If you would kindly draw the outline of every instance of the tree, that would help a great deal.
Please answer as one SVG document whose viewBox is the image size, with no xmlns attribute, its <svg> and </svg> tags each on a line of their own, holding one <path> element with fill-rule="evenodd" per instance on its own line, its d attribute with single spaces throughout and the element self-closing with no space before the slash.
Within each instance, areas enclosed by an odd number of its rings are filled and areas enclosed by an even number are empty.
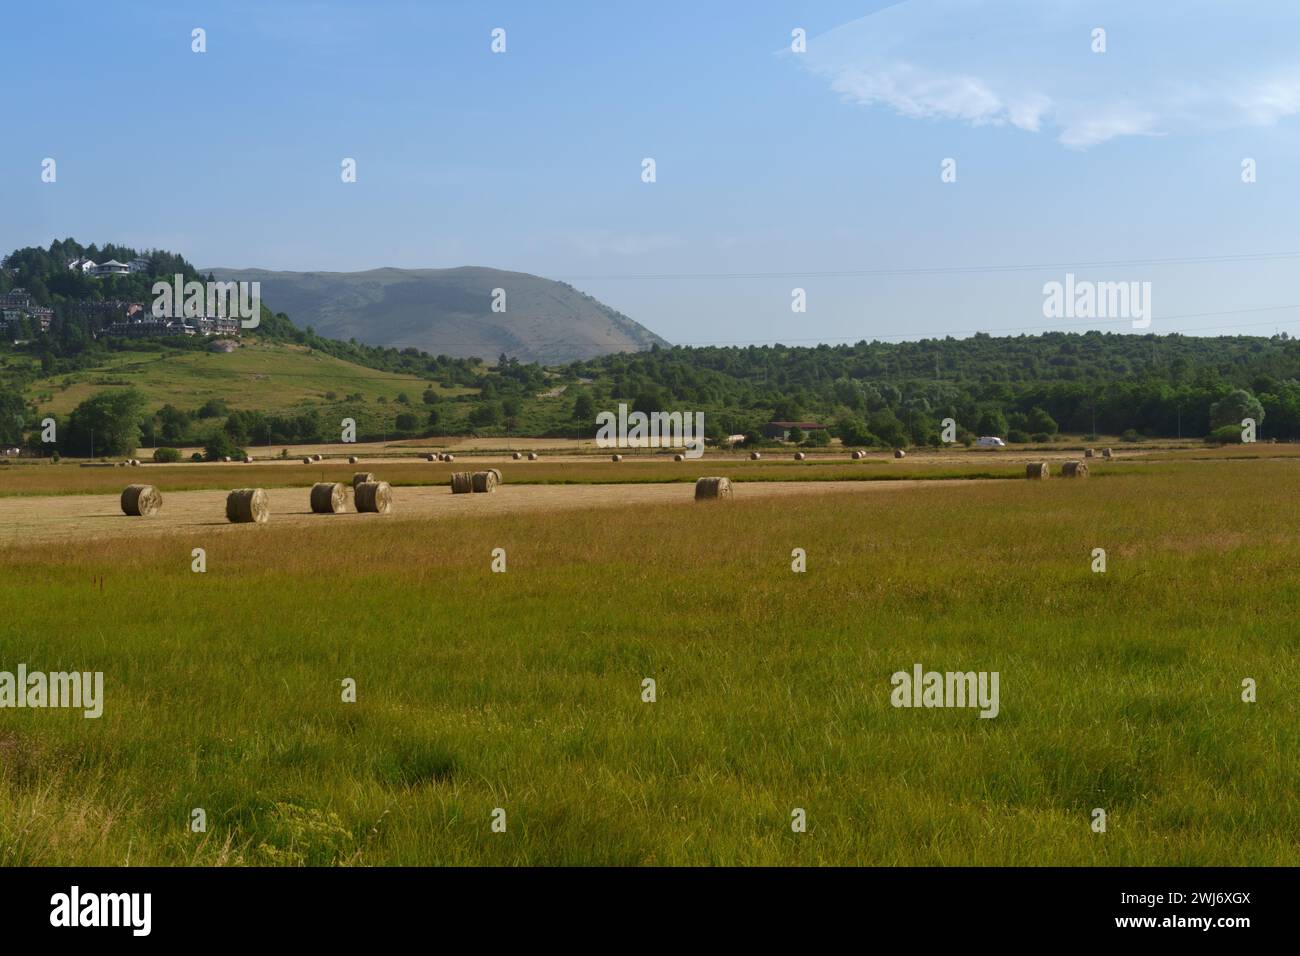
<svg viewBox="0 0 1300 956">
<path fill-rule="evenodd" d="M 141 425 L 146 398 L 141 392 L 133 388 L 104 391 L 84 401 L 74 409 L 70 416 L 60 444 L 67 453 L 81 456 L 133 454 L 139 445 Z"/>
<path fill-rule="evenodd" d="M 1008 428 L 1005 416 L 1000 409 L 985 409 L 978 418 L 976 429 L 981 436 L 1001 436 L 1006 434 Z"/>
<path fill-rule="evenodd" d="M 1240 429 L 1242 420 L 1246 418 L 1253 418 L 1257 428 L 1262 424 L 1264 416 L 1263 406 L 1250 392 L 1243 389 L 1236 389 L 1210 406 L 1210 424 L 1212 432 L 1230 424 Z"/>
<path fill-rule="evenodd" d="M 803 441 L 805 437 L 805 433 L 798 427 L 796 426 L 789 429 L 787 440 L 793 443 L 799 443 Z"/>
<path fill-rule="evenodd" d="M 594 424 L 596 412 L 594 399 L 588 391 L 579 391 L 574 402 L 572 417 L 575 422 L 588 425 Z"/>
<path fill-rule="evenodd" d="M 1053 434 L 1059 432 L 1059 425 L 1046 410 L 1035 405 L 1026 416 L 1026 428 L 1029 432 Z"/>
</svg>

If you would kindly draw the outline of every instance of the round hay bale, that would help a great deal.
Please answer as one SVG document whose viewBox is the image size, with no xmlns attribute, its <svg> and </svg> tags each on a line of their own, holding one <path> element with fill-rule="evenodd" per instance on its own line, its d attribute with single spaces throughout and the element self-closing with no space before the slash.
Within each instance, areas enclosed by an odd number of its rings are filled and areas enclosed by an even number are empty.
<svg viewBox="0 0 1300 956">
<path fill-rule="evenodd" d="M 1033 480 L 1047 479 L 1050 474 L 1048 462 L 1038 462 L 1026 464 L 1026 478 Z"/>
<path fill-rule="evenodd" d="M 226 505 L 226 515 L 229 522 L 236 523 L 266 523 L 270 518 L 269 499 L 264 490 L 257 488 L 236 489 L 228 494 Z"/>
<path fill-rule="evenodd" d="M 246 456 L 243 460 L 245 464 L 249 464 L 253 463 L 253 458 L 250 456 Z"/>
<path fill-rule="evenodd" d="M 498 469 L 492 468 L 487 470 L 492 473 L 496 476 L 496 480 L 498 484 L 502 483 L 503 477 L 502 472 Z"/>
<path fill-rule="evenodd" d="M 796 452 L 794 456 L 794 460 L 798 461 L 802 461 L 806 459 L 805 453 L 801 452 Z"/>
<path fill-rule="evenodd" d="M 619 454 L 615 454 L 611 456 L 611 461 L 615 463 L 621 462 L 623 460 L 623 456 Z"/>
<path fill-rule="evenodd" d="M 761 454 L 756 451 L 750 453 L 750 460 L 761 460 Z"/>
<path fill-rule="evenodd" d="M 1095 451 L 1091 448 L 1087 448 L 1084 454 L 1086 458 L 1091 458 L 1095 457 Z"/>
<path fill-rule="evenodd" d="M 353 475 L 351 482 L 354 491 L 362 483 L 375 481 L 375 474 L 367 472 L 358 472 Z"/>
<path fill-rule="evenodd" d="M 681 462 L 684 460 L 684 456 L 679 453 L 674 456 L 674 462 Z"/>
<path fill-rule="evenodd" d="M 439 456 L 435 453 L 430 453 L 425 456 L 426 461 L 431 462 L 435 462 L 440 460 Z"/>
<path fill-rule="evenodd" d="M 900 448 L 901 449 L 894 449 L 893 455 L 895 459 L 902 459 L 906 457 L 906 451 Z"/>
<path fill-rule="evenodd" d="M 452 473 L 450 482 L 452 493 L 457 494 L 471 493 L 473 490 L 472 473 L 468 472 L 458 472 Z"/>
<path fill-rule="evenodd" d="M 513 460 L 521 460 L 523 456 L 520 452 L 515 452 L 511 455 Z"/>
<path fill-rule="evenodd" d="M 121 507 L 124 514 L 131 516 L 150 516 L 158 512 L 162 503 L 162 496 L 154 486 L 142 484 L 131 484 L 121 493 Z"/>
<path fill-rule="evenodd" d="M 348 461 L 349 464 L 357 464 L 358 460 L 357 456 L 349 456 Z"/>
<path fill-rule="evenodd" d="M 487 471 L 477 472 L 472 473 L 471 482 L 472 491 L 475 493 L 490 493 L 494 491 L 498 482 L 496 472 L 491 470 Z"/>
<path fill-rule="evenodd" d="M 865 456 L 865 452 L 858 450 L 854 450 L 851 455 L 852 460 L 862 460 Z"/>
<path fill-rule="evenodd" d="M 442 460 L 446 462 L 453 462 L 455 459 L 454 454 L 446 453 L 442 455 Z"/>
<path fill-rule="evenodd" d="M 136 467 L 140 466 L 140 461 L 137 459 L 132 459 L 128 462 L 131 466 Z"/>
<path fill-rule="evenodd" d="M 539 460 L 539 455 L 535 452 L 530 452 L 527 457 L 529 461 L 535 461 Z"/>
<path fill-rule="evenodd" d="M 334 514 L 344 512 L 346 505 L 346 487 L 343 483 L 327 482 L 313 484 L 310 494 L 310 505 L 313 513 L 322 514 Z"/>
<path fill-rule="evenodd" d="M 392 493 L 390 485 L 380 480 L 360 483 L 356 488 L 354 494 L 356 509 L 359 513 L 368 513 L 387 514 L 392 511 Z"/>
<path fill-rule="evenodd" d="M 1113 452 L 1111 448 L 1105 448 L 1102 453 L 1103 459 L 1107 460 L 1111 460 L 1113 457 Z"/>
<path fill-rule="evenodd" d="M 733 495 L 732 483 L 728 477 L 702 477 L 696 480 L 694 500 L 708 500 L 731 499 Z"/>
<path fill-rule="evenodd" d="M 1072 478 L 1086 478 L 1089 474 L 1089 470 L 1087 464 L 1081 461 L 1067 461 L 1062 466 L 1061 473 L 1063 477 Z"/>
<path fill-rule="evenodd" d="M 222 461 L 224 463 L 231 463 L 232 459 L 231 460 L 231 456 L 223 456 Z"/>
<path fill-rule="evenodd" d="M 305 456 L 301 459 L 303 464 L 311 464 L 313 459 L 309 456 Z"/>
<path fill-rule="evenodd" d="M 322 460 L 322 455 L 320 454 L 316 454 L 313 456 L 313 460 L 318 462 Z"/>
</svg>

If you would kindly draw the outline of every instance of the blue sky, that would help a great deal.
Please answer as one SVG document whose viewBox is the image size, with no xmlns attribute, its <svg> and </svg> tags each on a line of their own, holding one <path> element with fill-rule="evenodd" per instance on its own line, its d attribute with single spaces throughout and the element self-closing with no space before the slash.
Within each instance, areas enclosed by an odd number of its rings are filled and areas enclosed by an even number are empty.
<svg viewBox="0 0 1300 956">
<path fill-rule="evenodd" d="M 199 265 L 314 270 L 485 265 L 567 279 L 678 343 L 810 342 L 1093 327 L 1129 332 L 1130 322 L 1044 319 L 1042 285 L 1068 272 L 1097 281 L 1151 281 L 1155 332 L 1300 334 L 1299 258 L 1203 260 L 1300 252 L 1300 10 L 1289 4 L 1159 3 L 935 2 L 535 3 L 49 2 L 10 6 L 0 47 L 9 92 L 0 162 L 0 248 L 70 237 L 179 251 Z M 358 182 L 340 182 L 342 158 L 357 159 Z M 507 53 L 490 53 L 492 28 L 506 29 Z M 793 287 L 807 289 L 807 313 L 790 311 Z M 192 28 L 206 29 L 208 52 L 191 53 Z M 793 28 L 807 30 L 807 53 L 789 51 Z M 39 181 L 43 158 L 57 160 L 57 183 Z M 641 182 L 642 158 L 656 159 L 657 183 Z M 942 160 L 956 159 L 957 182 L 940 182 Z M 1256 160 L 1257 182 L 1241 182 L 1242 159 Z M 1092 28 L 1106 29 L 1106 52 L 1093 53 Z M 1044 269 L 966 270 L 1044 264 Z"/>
</svg>

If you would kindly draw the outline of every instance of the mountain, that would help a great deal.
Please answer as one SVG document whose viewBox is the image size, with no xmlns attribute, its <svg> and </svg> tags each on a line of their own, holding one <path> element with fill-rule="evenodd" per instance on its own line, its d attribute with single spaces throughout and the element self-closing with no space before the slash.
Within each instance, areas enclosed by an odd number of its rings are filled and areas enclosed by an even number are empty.
<svg viewBox="0 0 1300 956">
<path fill-rule="evenodd" d="M 633 320 L 567 284 L 532 275 L 478 267 L 448 269 L 379 269 L 362 272 L 280 272 L 255 269 L 203 268 L 221 280 L 260 281 L 262 300 L 273 312 L 285 312 L 300 329 L 309 326 L 322 336 L 377 346 L 418 348 L 430 353 L 495 360 L 502 352 L 523 362 L 558 364 L 619 352 L 637 351 L 668 343 Z M 505 312 L 492 312 L 493 289 L 505 289 Z"/>
</svg>

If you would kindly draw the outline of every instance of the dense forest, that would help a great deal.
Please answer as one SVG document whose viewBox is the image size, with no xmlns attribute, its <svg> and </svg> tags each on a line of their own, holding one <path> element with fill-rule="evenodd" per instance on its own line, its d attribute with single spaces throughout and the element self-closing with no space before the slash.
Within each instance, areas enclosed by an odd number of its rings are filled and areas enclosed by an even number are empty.
<svg viewBox="0 0 1300 956">
<path fill-rule="evenodd" d="M 72 415 L 59 441 L 66 453 L 87 454 L 83 433 L 119 434 L 124 447 L 140 437 L 152 444 L 204 444 L 218 449 L 336 438 L 339 409 L 359 422 L 359 438 L 502 434 L 591 437 L 597 412 L 624 402 L 639 410 L 703 411 L 709 438 L 741 434 L 759 443 L 764 422 L 816 420 L 847 444 L 896 446 L 939 443 L 942 418 L 954 418 L 962 441 L 992 433 L 1016 442 L 1044 442 L 1060 434 L 1124 436 L 1130 440 L 1172 437 L 1239 438 L 1242 418 L 1256 419 L 1259 438 L 1300 439 L 1300 342 L 1287 336 L 1206 338 L 1089 332 L 955 339 L 808 347 L 651 348 L 547 369 L 501 356 L 494 363 L 324 339 L 264 305 L 256 339 L 302 346 L 365 367 L 411 375 L 430 383 L 423 391 L 382 409 L 361 394 L 305 406 L 292 415 L 229 409 L 212 400 L 197 408 L 149 407 L 145 396 L 126 391 L 97 396 Z M 0 442 L 34 444 L 34 410 L 22 396 L 36 379 L 94 367 L 113 351 L 205 348 L 195 339 L 123 340 L 102 336 L 101 318 L 78 303 L 127 300 L 150 303 L 152 282 L 180 273 L 190 280 L 203 278 L 181 255 L 151 250 L 147 273 L 91 279 L 67 269 L 76 256 L 130 261 L 137 250 L 112 245 L 83 247 L 72 239 L 14 252 L 0 263 L 0 292 L 22 287 L 56 312 L 50 331 L 0 348 L 36 359 L 0 378 Z M 827 435 L 812 432 L 795 438 L 815 444 Z M 436 385 L 457 390 L 454 399 L 439 396 Z M 120 451 L 98 444 L 105 455 Z"/>
</svg>

